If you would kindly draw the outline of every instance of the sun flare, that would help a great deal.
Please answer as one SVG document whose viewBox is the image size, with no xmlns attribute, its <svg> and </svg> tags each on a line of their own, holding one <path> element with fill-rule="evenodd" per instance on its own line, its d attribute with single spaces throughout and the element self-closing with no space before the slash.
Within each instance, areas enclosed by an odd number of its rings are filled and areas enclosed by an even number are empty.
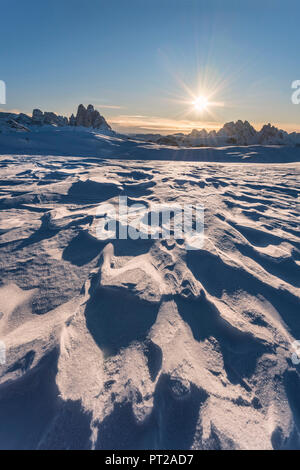
<svg viewBox="0 0 300 470">
<path fill-rule="evenodd" d="M 200 111 L 200 112 L 206 110 L 209 104 L 208 99 L 204 96 L 199 96 L 193 101 L 193 105 L 195 109 L 195 110 Z"/>
</svg>

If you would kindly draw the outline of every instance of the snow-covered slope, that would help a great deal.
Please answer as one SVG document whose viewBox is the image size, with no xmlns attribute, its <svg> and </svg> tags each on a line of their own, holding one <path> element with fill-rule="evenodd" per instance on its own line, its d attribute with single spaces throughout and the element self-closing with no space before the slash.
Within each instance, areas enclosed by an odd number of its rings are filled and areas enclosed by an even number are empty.
<svg viewBox="0 0 300 470">
<path fill-rule="evenodd" d="M 125 449 L 267 449 L 300 448 L 299 365 L 292 362 L 293 342 L 300 337 L 299 297 L 300 291 L 299 164 L 273 165 L 214 164 L 194 162 L 149 161 L 146 157 L 163 151 L 162 147 L 120 142 L 114 137 L 107 137 L 101 149 L 124 158 L 131 148 L 145 161 L 108 160 L 86 157 L 6 155 L 0 157 L 1 177 L 0 267 L 2 284 L 0 288 L 0 340 L 6 344 L 6 363 L 0 366 L 0 448 Z M 108 201 L 116 205 L 119 195 L 127 195 L 129 203 L 202 203 L 205 207 L 205 239 L 202 249 L 188 252 L 180 240 L 99 240 L 96 235 L 98 203 Z M 258 152 L 269 152 L 269 148 L 259 147 Z M 218 151 L 224 156 L 230 149 Z"/>
<path fill-rule="evenodd" d="M 21 155 L 41 155 L 74 156 L 102 158 L 120 158 L 138 160 L 164 160 L 226 162 L 261 163 L 284 163 L 300 161 L 300 146 L 287 146 L 255 145 L 245 146 L 231 145 L 207 147 L 180 146 L 166 145 L 168 142 L 151 143 L 119 135 L 108 129 L 101 130 L 78 126 L 68 126 L 60 127 L 48 125 L 38 126 L 31 126 L 29 132 L 10 129 L 0 135 L 0 155 L 10 154 Z"/>
</svg>

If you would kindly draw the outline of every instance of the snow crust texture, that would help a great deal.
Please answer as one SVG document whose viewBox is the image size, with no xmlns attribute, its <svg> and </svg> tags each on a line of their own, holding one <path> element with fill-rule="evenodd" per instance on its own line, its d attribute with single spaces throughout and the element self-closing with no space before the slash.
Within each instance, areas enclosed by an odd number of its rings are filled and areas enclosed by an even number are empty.
<svg viewBox="0 0 300 470">
<path fill-rule="evenodd" d="M 157 161 L 100 160 L 92 157 L 28 156 L 19 154 L 0 156 L 0 269 L 2 283 L 0 287 L 0 340 L 6 345 L 6 362 L 0 365 L 0 449 L 275 449 L 300 448 L 300 397 L 299 365 L 292 362 L 293 342 L 300 339 L 299 295 L 300 291 L 299 164 L 274 165 Z M 205 205 L 205 240 L 202 250 L 188 251 L 180 240 L 123 240 L 101 241 L 96 237 L 96 207 L 104 200 L 116 205 L 120 195 L 127 195 L 129 203 L 196 203 Z"/>
</svg>

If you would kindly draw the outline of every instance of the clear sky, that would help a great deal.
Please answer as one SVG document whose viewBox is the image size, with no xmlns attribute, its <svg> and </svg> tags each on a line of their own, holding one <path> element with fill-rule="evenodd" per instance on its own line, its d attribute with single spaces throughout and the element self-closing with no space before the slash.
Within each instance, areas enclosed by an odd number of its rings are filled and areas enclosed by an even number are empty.
<svg viewBox="0 0 300 470">
<path fill-rule="evenodd" d="M 19 110 L 30 114 L 33 107 L 68 115 L 81 103 L 86 104 L 92 103 L 105 116 L 115 129 L 134 132 L 164 132 L 187 131 L 194 127 L 217 127 L 227 121 L 245 118 L 258 127 L 264 122 L 271 122 L 289 130 L 300 130 L 300 107 L 291 103 L 291 83 L 300 78 L 300 0 L 50 0 L 19 0 L 11 1 L 1 0 L 0 48 L 1 52 L 0 77 L 7 84 L 7 104 L 2 106 L 2 110 Z M 200 95 L 207 97 L 209 104 L 206 110 L 199 112 L 191 103 Z"/>
</svg>

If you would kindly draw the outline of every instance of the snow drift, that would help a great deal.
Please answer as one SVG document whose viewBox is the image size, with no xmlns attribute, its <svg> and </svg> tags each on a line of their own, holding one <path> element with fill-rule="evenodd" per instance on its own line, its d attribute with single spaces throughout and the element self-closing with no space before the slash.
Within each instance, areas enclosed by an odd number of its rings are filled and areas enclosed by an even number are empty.
<svg viewBox="0 0 300 470">
<path fill-rule="evenodd" d="M 118 141 L 116 137 L 103 136 L 102 147 L 114 160 L 87 157 L 7 155 L 0 157 L 1 173 L 0 269 L 2 283 L 0 289 L 0 339 L 6 345 L 6 363 L 0 365 L 0 449 L 275 449 L 300 448 L 299 366 L 292 361 L 293 342 L 300 337 L 299 298 L 300 297 L 299 164 L 275 165 L 214 164 L 193 162 L 128 161 L 116 159 L 122 149 L 133 149 L 137 155 L 152 156 L 163 148 Z M 205 207 L 205 243 L 201 250 L 188 252 L 179 240 L 115 240 L 104 242 L 96 238 L 96 208 L 102 200 L 115 204 L 120 193 L 127 195 L 131 202 L 202 202 Z M 279 150 L 259 147 L 260 156 L 268 153 Z"/>
</svg>

